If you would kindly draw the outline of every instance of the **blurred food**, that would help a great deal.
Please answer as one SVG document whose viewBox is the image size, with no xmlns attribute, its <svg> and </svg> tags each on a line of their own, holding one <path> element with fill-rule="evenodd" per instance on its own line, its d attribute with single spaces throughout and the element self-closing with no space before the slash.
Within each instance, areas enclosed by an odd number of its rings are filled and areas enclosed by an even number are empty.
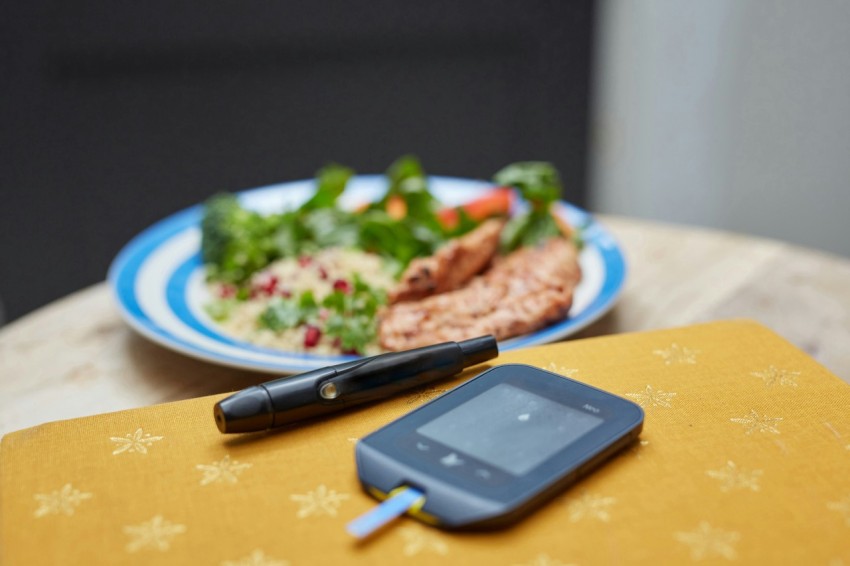
<svg viewBox="0 0 850 566">
<path fill-rule="evenodd" d="M 218 298 L 208 304 L 207 311 L 227 334 L 261 346 L 289 351 L 309 351 L 319 354 L 359 353 L 366 354 L 378 353 L 376 315 L 378 308 L 386 302 L 386 290 L 395 284 L 395 279 L 380 256 L 358 250 L 333 247 L 321 250 L 312 255 L 278 259 L 251 277 L 247 283 L 248 298 L 237 298 L 237 288 L 229 284 L 213 283 L 211 288 Z"/>
<path fill-rule="evenodd" d="M 501 339 L 532 331 L 567 316 L 579 275 L 574 229 L 553 215 L 552 205 L 561 193 L 560 178 L 550 163 L 525 162 L 509 165 L 494 176 L 494 189 L 459 207 L 445 207 L 429 192 L 427 176 L 415 156 L 402 156 L 386 172 L 388 188 L 383 198 L 350 211 L 336 205 L 354 171 L 333 163 L 317 172 L 315 193 L 298 208 L 265 215 L 243 208 L 235 196 L 215 195 L 205 204 L 202 225 L 202 254 L 212 299 L 206 306 L 207 313 L 225 332 L 239 339 L 292 352 L 372 354 L 384 349 L 402 349 L 444 340 L 459 340 L 489 332 Z M 517 192 L 525 207 L 512 215 Z"/>
<path fill-rule="evenodd" d="M 498 250 L 500 234 L 505 222 L 500 219 L 489 219 L 467 234 L 451 240 L 430 256 L 414 259 L 402 275 L 398 285 L 389 292 L 389 303 L 417 300 L 432 295 L 458 289 L 483 270 L 489 263 Z"/>
<path fill-rule="evenodd" d="M 380 315 L 379 336 L 381 346 L 389 350 L 402 350 L 439 342 L 492 333 L 499 341 L 534 331 L 566 317 L 572 302 L 574 289 L 581 277 L 576 246 L 566 239 L 553 237 L 541 244 L 522 248 L 496 260 L 491 268 L 461 289 L 432 296 L 419 301 L 399 303 L 386 308 Z"/>
<path fill-rule="evenodd" d="M 494 216 L 506 216 L 510 213 L 514 199 L 514 191 L 508 187 L 497 187 L 486 194 L 457 207 L 447 207 L 440 210 L 437 217 L 445 227 L 452 229 L 458 225 L 462 214 L 474 221 L 478 222 Z"/>
<path fill-rule="evenodd" d="M 494 175 L 494 181 L 500 185 L 514 187 L 528 204 L 528 209 L 512 216 L 501 236 L 502 251 L 509 252 L 523 246 L 533 245 L 553 236 L 563 235 L 561 228 L 555 218 L 552 206 L 559 198 L 562 187 L 558 172 L 551 163 L 543 162 L 519 162 L 507 166 Z"/>
</svg>

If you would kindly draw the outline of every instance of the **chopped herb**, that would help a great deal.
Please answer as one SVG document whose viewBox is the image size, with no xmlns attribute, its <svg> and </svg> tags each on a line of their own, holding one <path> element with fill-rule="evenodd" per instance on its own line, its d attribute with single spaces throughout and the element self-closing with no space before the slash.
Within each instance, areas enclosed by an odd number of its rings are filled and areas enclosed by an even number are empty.
<svg viewBox="0 0 850 566">
<path fill-rule="evenodd" d="M 205 312 L 214 320 L 218 322 L 222 322 L 229 319 L 235 306 L 240 302 L 234 298 L 224 298 L 215 300 L 205 305 L 204 308 Z"/>
<path fill-rule="evenodd" d="M 300 308 L 305 314 L 305 319 L 311 317 L 317 312 L 319 307 L 312 291 L 309 290 L 302 293 L 298 303 Z"/>
<path fill-rule="evenodd" d="M 372 288 L 355 274 L 353 287 L 350 291 L 336 290 L 324 299 L 323 306 L 328 308 L 331 312 L 327 319 L 325 331 L 328 335 L 338 339 L 342 350 L 348 352 L 364 353 L 367 346 L 375 341 L 377 334 L 377 321 L 375 316 L 380 305 L 386 303 L 386 296 L 382 291 Z"/>
<path fill-rule="evenodd" d="M 377 325 L 376 314 L 379 307 L 387 301 L 384 291 L 372 288 L 355 274 L 353 284 L 349 287 L 336 289 L 322 300 L 320 305 L 312 291 L 305 291 L 297 297 L 277 299 L 265 309 L 258 319 L 258 326 L 275 332 L 279 332 L 306 324 L 310 324 L 329 336 L 338 338 L 342 351 L 364 353 L 367 346 L 375 341 L 377 334 Z M 322 308 L 327 311 L 326 319 L 322 321 L 318 314 Z"/>
<path fill-rule="evenodd" d="M 267 307 L 259 317 L 258 322 L 259 326 L 277 332 L 296 327 L 306 322 L 306 313 L 301 307 L 298 300 L 281 298 L 275 301 Z"/>
</svg>

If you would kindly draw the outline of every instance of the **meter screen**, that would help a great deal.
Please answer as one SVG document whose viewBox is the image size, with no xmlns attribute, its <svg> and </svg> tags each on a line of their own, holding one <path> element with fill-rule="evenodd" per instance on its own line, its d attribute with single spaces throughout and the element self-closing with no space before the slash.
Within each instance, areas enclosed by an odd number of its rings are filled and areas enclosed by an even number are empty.
<svg viewBox="0 0 850 566">
<path fill-rule="evenodd" d="M 417 432 L 454 450 L 458 450 L 511 474 L 520 477 L 604 422 L 601 418 L 551 400 L 521 388 L 505 383 L 500 383 L 418 428 Z"/>
</svg>

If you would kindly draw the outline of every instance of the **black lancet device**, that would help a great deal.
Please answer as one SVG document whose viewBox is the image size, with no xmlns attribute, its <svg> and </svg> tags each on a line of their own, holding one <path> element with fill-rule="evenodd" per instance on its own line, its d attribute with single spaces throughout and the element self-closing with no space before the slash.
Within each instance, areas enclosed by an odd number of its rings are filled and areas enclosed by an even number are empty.
<svg viewBox="0 0 850 566">
<path fill-rule="evenodd" d="M 638 405 L 606 392 L 559 375 L 530 366 L 509 364 L 491 368 L 473 379 L 362 439 L 356 446 L 356 459 L 359 478 L 365 490 L 380 500 L 409 487 L 424 494 L 424 501 L 407 512 L 421 521 L 447 529 L 503 527 L 535 509 L 636 439 L 642 428 L 645 413 Z"/>
</svg>

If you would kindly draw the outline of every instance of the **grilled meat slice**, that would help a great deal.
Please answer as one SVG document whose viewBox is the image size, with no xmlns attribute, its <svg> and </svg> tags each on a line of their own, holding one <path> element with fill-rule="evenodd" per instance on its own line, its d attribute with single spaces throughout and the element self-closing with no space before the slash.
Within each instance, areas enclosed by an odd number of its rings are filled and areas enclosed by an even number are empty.
<svg viewBox="0 0 850 566">
<path fill-rule="evenodd" d="M 534 331 L 567 316 L 572 303 L 574 290 L 581 277 L 577 251 L 573 243 L 563 238 L 553 238 L 539 246 L 520 249 L 505 257 L 495 260 L 490 269 L 461 289 L 432 296 L 420 301 L 400 303 L 390 306 L 381 314 L 379 332 L 380 345 L 389 350 L 403 350 L 451 340 L 458 341 L 490 333 L 500 340 Z"/>
<path fill-rule="evenodd" d="M 458 289 L 487 266 L 497 251 L 500 233 L 505 223 L 502 219 L 492 219 L 484 222 L 474 230 L 459 238 L 454 239 L 436 251 L 434 255 L 413 260 L 403 274 L 397 286 L 389 292 L 389 303 L 417 300 L 432 295 Z"/>
</svg>

